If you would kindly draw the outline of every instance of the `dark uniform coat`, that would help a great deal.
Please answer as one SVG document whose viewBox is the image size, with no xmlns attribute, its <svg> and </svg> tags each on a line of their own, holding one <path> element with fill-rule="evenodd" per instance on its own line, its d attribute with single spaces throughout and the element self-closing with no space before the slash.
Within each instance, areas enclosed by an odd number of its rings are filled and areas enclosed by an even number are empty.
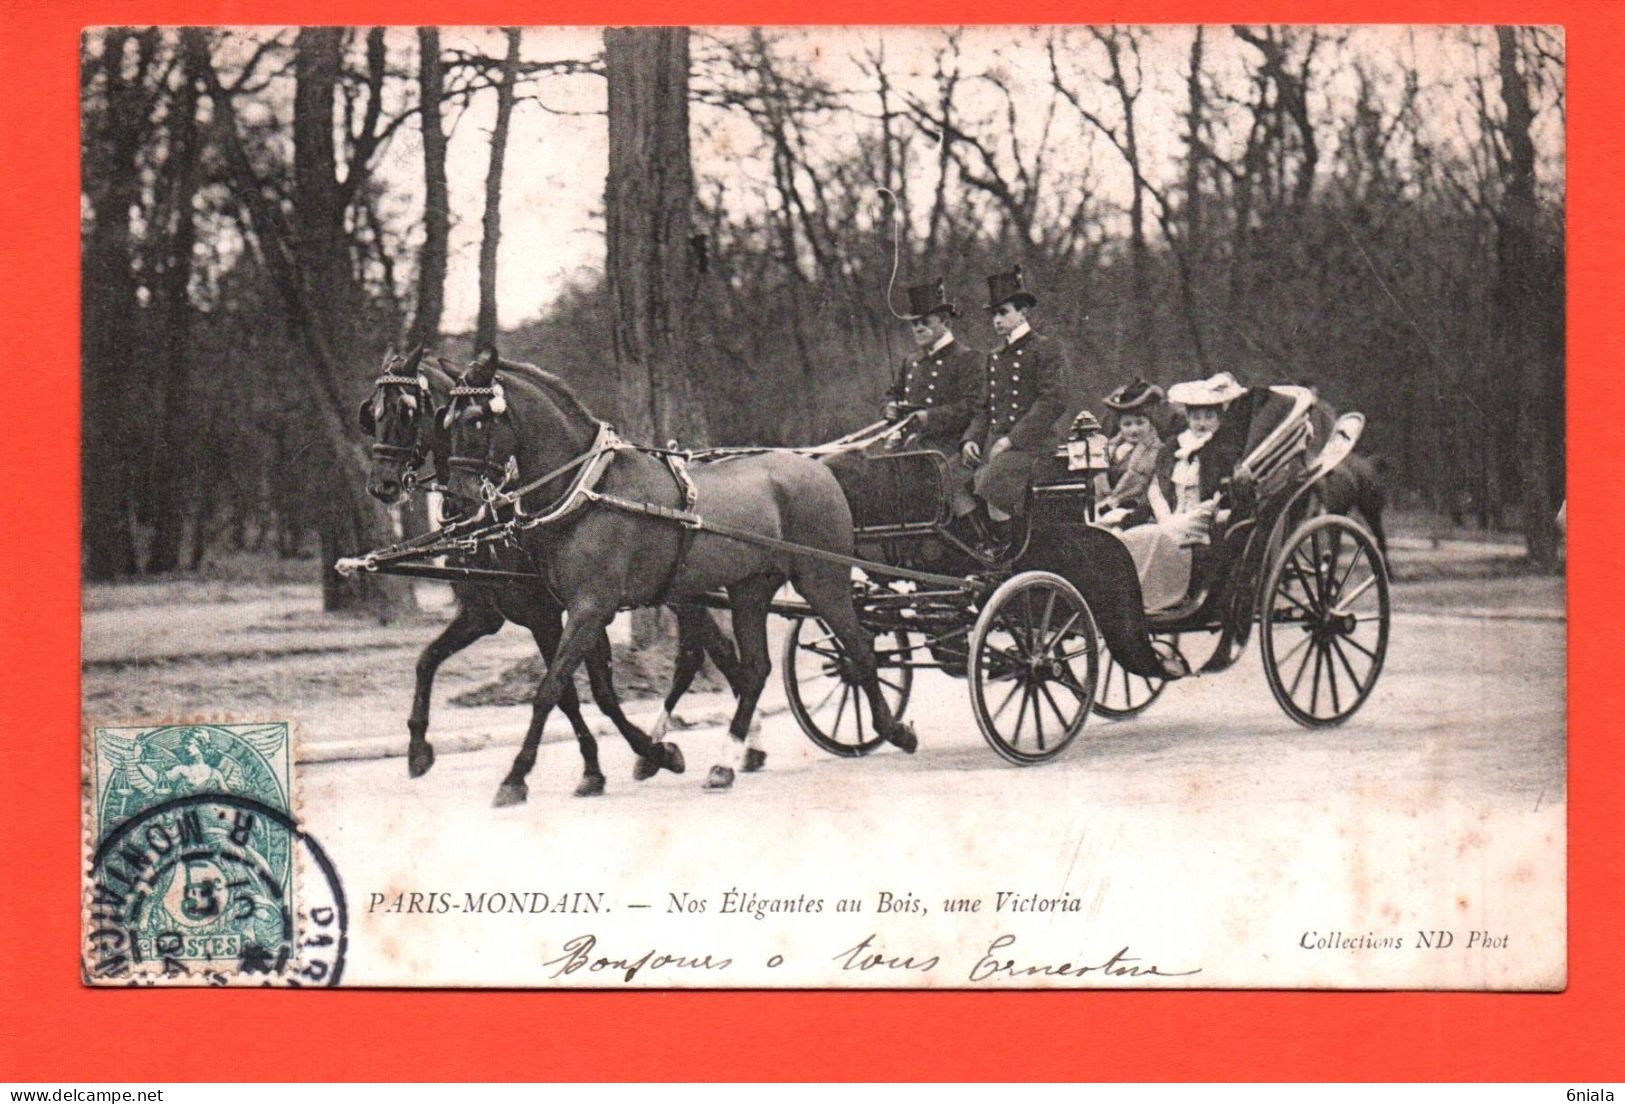
<svg viewBox="0 0 1625 1104">
<path fill-rule="evenodd" d="M 975 471 L 974 491 L 990 506 L 1012 515 L 1022 512 L 1033 468 L 1051 455 L 1063 437 L 1071 412 L 1073 387 L 1071 362 L 1062 343 L 1029 330 L 1019 340 L 987 354 L 983 375 L 981 395 L 963 440 L 978 442 L 985 458 L 996 440 L 1008 436 L 1012 446 Z"/>
<path fill-rule="evenodd" d="M 955 454 L 980 396 L 983 370 L 983 354 L 955 339 L 934 352 L 918 351 L 904 360 L 894 385 L 887 393 L 890 400 L 906 405 L 924 408 L 915 420 L 912 445 L 941 452 L 950 456 Z"/>
</svg>

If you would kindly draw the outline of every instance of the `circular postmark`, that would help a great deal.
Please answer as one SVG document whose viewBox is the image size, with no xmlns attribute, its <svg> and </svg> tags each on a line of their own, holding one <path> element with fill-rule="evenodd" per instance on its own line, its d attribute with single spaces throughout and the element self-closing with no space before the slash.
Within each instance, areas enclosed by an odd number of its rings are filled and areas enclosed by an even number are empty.
<svg viewBox="0 0 1625 1104">
<path fill-rule="evenodd" d="M 201 793 L 160 801 L 119 824 L 102 839 L 92 858 L 86 907 L 84 971 L 91 983 L 175 983 L 285 985 L 295 987 L 339 984 L 344 967 L 348 918 L 341 880 L 326 852 L 283 811 L 252 798 L 225 793 Z"/>
</svg>

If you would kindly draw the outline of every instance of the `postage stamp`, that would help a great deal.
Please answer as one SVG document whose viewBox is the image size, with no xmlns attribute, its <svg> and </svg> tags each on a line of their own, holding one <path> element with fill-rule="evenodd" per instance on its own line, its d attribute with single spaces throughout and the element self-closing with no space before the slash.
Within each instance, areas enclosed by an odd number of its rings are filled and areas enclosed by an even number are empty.
<svg viewBox="0 0 1625 1104">
<path fill-rule="evenodd" d="M 343 971 L 343 899 L 336 873 L 319 846 L 300 830 L 294 818 L 291 731 L 287 722 L 244 724 L 178 724 L 143 727 L 96 727 L 91 730 L 85 840 L 87 849 L 83 957 L 84 979 L 91 984 L 334 984 Z"/>
</svg>

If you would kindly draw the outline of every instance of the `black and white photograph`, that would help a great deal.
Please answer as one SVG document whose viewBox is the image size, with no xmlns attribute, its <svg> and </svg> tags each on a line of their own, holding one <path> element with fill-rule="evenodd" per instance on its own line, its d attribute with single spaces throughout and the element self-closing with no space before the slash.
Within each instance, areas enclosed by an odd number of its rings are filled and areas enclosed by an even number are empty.
<svg viewBox="0 0 1625 1104">
<path fill-rule="evenodd" d="M 1565 38 L 1560 26 L 1228 25 L 922 27 L 89 27 L 81 40 L 83 981 L 87 984 L 704 989 L 1294 989 L 1560 991 L 1567 985 Z"/>
</svg>

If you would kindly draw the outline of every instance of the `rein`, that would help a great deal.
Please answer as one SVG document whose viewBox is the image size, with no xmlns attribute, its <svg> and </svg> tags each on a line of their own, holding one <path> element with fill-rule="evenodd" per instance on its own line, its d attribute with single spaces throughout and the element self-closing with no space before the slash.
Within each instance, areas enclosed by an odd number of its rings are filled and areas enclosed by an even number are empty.
<svg viewBox="0 0 1625 1104">
<path fill-rule="evenodd" d="M 621 439 L 609 423 L 598 420 L 596 434 L 588 448 L 543 475 L 508 491 L 493 485 L 483 473 L 511 470 L 506 463 L 500 467 L 489 457 L 455 456 L 448 461 L 454 470 L 482 473 L 483 506 L 464 526 L 486 521 L 485 527 L 460 538 L 459 544 L 511 539 L 514 533 L 557 523 L 585 507 L 594 506 L 676 524 L 685 530 L 685 542 L 659 591 L 664 600 L 686 556 L 686 544 L 693 534 L 703 533 L 768 549 L 851 567 L 874 569 L 883 566 L 846 554 L 800 544 L 704 519 L 696 510 L 696 493 L 682 462 L 697 457 L 720 460 L 772 451 L 764 449 L 720 449 L 697 453 L 633 445 Z M 679 488 L 681 507 L 674 509 L 598 491 L 595 487 L 621 450 L 643 452 L 666 461 Z M 341 570 L 376 570 L 381 563 L 396 559 L 419 558 L 444 545 L 450 530 L 425 535 L 429 545 L 413 542 L 341 564 Z M 857 448 L 907 425 L 908 418 L 896 424 L 881 421 L 826 445 L 792 451 L 812 458 Z M 522 499 L 573 471 L 575 475 L 566 491 L 540 514 L 526 515 Z M 938 586 L 964 587 L 968 581 L 959 577 L 885 566 L 886 575 Z M 452 396 L 491 398 L 488 409 L 497 416 L 507 412 L 499 382 L 487 387 L 456 386 Z M 498 511 L 511 506 L 513 516 L 505 522 L 496 520 Z"/>
</svg>

